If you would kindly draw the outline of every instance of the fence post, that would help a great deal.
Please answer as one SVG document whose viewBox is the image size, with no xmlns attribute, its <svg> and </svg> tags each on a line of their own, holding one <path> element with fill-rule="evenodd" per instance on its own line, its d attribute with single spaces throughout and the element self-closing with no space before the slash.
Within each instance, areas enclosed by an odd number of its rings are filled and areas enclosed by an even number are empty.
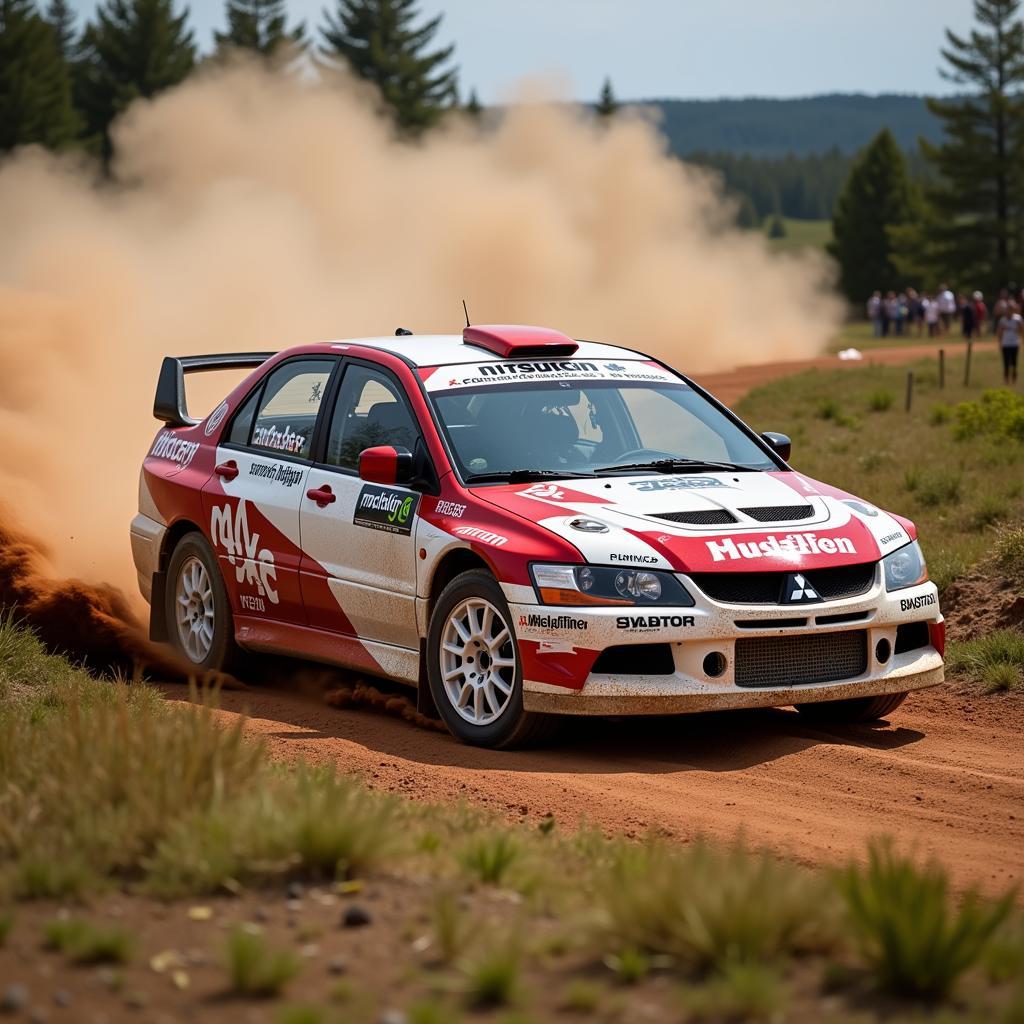
<svg viewBox="0 0 1024 1024">
<path fill-rule="evenodd" d="M 944 389 L 945 379 L 945 356 L 944 349 L 940 348 L 938 352 L 938 356 L 939 378 L 938 385 L 940 389 Z"/>
<path fill-rule="evenodd" d="M 910 412 L 912 404 L 914 377 L 913 371 L 908 371 L 906 381 L 905 411 Z"/>
<path fill-rule="evenodd" d="M 964 387 L 969 386 L 971 366 L 973 343 L 972 341 L 968 341 L 966 355 L 964 377 Z"/>
</svg>

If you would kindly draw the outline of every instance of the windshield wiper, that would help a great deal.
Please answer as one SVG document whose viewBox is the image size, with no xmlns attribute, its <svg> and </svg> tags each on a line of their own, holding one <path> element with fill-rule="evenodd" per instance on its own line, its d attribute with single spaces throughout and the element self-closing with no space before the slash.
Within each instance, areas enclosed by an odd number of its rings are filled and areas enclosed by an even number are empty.
<svg viewBox="0 0 1024 1024">
<path fill-rule="evenodd" d="M 466 483 L 502 482 L 519 483 L 548 479 L 581 478 L 592 478 L 594 474 L 565 471 L 559 471 L 536 469 L 516 469 L 514 470 L 471 474 L 466 479 Z"/>
<path fill-rule="evenodd" d="M 754 472 L 758 471 L 755 467 L 734 463 L 682 458 L 666 458 L 643 463 L 634 463 L 601 467 L 594 470 L 594 474 L 603 474 L 624 472 L 647 471 L 663 473 L 678 472 L 696 472 L 706 470 L 716 470 Z"/>
</svg>

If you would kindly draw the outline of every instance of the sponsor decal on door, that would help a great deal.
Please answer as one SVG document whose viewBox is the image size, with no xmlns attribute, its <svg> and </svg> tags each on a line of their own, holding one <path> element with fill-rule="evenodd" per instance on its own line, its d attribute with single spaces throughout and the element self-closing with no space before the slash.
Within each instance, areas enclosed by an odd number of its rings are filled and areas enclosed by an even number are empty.
<svg viewBox="0 0 1024 1024">
<path fill-rule="evenodd" d="M 230 505 L 216 507 L 212 510 L 210 532 L 215 547 L 223 548 L 227 553 L 227 562 L 235 568 L 236 580 L 239 584 L 252 586 L 257 593 L 240 597 L 241 606 L 247 610 L 261 612 L 265 610 L 264 598 L 274 604 L 280 602 L 276 587 L 276 571 L 273 552 L 259 546 L 260 534 L 251 532 L 248 522 L 246 500 L 241 500 L 233 511 Z"/>
<path fill-rule="evenodd" d="M 353 520 L 354 525 L 387 532 L 406 535 L 410 535 L 418 502 L 420 496 L 404 491 L 366 483 L 360 491 L 356 504 Z"/>
</svg>

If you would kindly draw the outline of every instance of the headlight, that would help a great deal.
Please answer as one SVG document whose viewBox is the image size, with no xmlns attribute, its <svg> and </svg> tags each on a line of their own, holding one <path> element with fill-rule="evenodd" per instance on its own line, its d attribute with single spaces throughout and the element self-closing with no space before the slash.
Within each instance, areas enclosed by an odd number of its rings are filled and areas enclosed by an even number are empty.
<svg viewBox="0 0 1024 1024">
<path fill-rule="evenodd" d="M 672 573 L 644 570 L 585 566 L 536 564 L 531 567 L 535 589 L 541 603 L 552 605 L 642 605 L 668 605 L 680 607 L 692 607 L 695 601 Z"/>
<path fill-rule="evenodd" d="M 925 560 L 917 541 L 914 541 L 882 558 L 886 589 L 893 591 L 913 586 L 928 580 L 928 572 Z"/>
</svg>

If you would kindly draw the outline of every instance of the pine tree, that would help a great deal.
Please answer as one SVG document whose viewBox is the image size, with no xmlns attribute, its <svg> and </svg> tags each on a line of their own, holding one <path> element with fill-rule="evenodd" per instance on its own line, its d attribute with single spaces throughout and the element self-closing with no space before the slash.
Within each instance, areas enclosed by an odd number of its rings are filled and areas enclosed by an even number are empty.
<svg viewBox="0 0 1024 1024">
<path fill-rule="evenodd" d="M 74 57 L 76 50 L 76 41 L 77 33 L 75 21 L 75 15 L 67 0 L 50 0 L 45 16 L 53 31 L 57 42 L 58 49 L 64 60 L 71 61 Z"/>
<path fill-rule="evenodd" d="M 186 24 L 188 10 L 176 15 L 174 0 L 106 0 L 97 9 L 83 36 L 79 79 L 76 91 L 90 133 L 102 136 L 102 153 L 107 160 L 111 154 L 109 128 L 113 119 L 138 97 L 150 97 L 183 80 L 195 65 L 195 50 L 191 33 Z"/>
<path fill-rule="evenodd" d="M 833 239 L 828 250 L 839 264 L 841 289 L 851 302 L 862 303 L 875 289 L 896 290 L 904 284 L 893 258 L 892 228 L 909 223 L 913 213 L 911 188 L 903 155 L 890 131 L 884 128 L 857 158 L 837 201 L 833 222 Z"/>
<path fill-rule="evenodd" d="M 441 14 L 415 28 L 417 17 L 416 0 L 336 0 L 336 14 L 326 14 L 326 24 L 320 29 L 324 42 L 322 53 L 328 58 L 344 60 L 356 75 L 375 84 L 404 132 L 414 134 L 431 126 L 457 102 L 457 71 L 445 66 L 451 57 L 454 46 L 426 53 L 442 20 Z"/>
<path fill-rule="evenodd" d="M 1006 285 L 1019 271 L 1024 254 L 1021 235 L 1024 230 L 1024 116 L 1024 25 L 1020 17 L 1021 0 L 974 0 L 974 12 L 978 25 L 965 38 L 947 29 L 943 76 L 960 87 L 961 94 L 952 98 L 928 100 L 930 109 L 943 123 L 946 137 L 941 145 L 922 144 L 924 155 L 938 177 L 924 186 L 925 214 L 918 229 L 898 234 L 903 263 L 929 263 L 932 277 L 947 276 L 989 290 Z"/>
<path fill-rule="evenodd" d="M 225 33 L 214 32 L 218 49 L 223 50 L 231 47 L 256 51 L 265 56 L 270 56 L 284 43 L 302 46 L 305 26 L 301 23 L 290 29 L 286 25 L 287 20 L 285 0 L 227 0 L 226 9 L 228 29 Z"/>
<path fill-rule="evenodd" d="M 72 106 L 68 67 L 61 54 L 52 28 L 37 12 L 32 0 L 0 0 L 0 151 L 8 150 L 18 145 L 36 143 L 55 148 L 69 144 L 77 134 L 79 123 Z"/>
<path fill-rule="evenodd" d="M 617 112 L 619 105 L 615 97 L 610 77 L 606 77 L 603 83 L 598 103 L 595 108 L 596 113 L 603 118 L 609 118 Z"/>
</svg>

